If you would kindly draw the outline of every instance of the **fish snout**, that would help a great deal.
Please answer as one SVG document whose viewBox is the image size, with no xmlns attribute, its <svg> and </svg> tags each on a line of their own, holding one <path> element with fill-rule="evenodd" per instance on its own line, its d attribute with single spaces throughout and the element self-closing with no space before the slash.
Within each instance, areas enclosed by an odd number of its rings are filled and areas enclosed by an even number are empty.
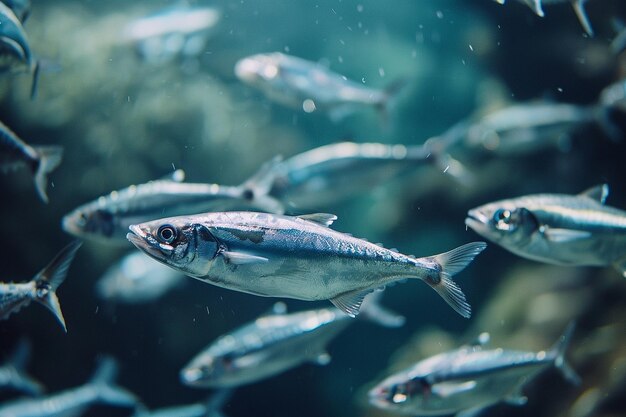
<svg viewBox="0 0 626 417">
<path fill-rule="evenodd" d="M 489 218 L 481 211 L 477 209 L 473 209 L 468 211 L 467 216 L 465 220 L 465 224 L 479 234 L 482 231 L 486 230 L 489 223 Z"/>
<path fill-rule="evenodd" d="M 183 384 L 188 385 L 197 385 L 198 382 L 202 380 L 203 376 L 202 370 L 196 367 L 188 367 L 190 368 L 185 368 L 180 371 L 180 379 Z"/>
</svg>

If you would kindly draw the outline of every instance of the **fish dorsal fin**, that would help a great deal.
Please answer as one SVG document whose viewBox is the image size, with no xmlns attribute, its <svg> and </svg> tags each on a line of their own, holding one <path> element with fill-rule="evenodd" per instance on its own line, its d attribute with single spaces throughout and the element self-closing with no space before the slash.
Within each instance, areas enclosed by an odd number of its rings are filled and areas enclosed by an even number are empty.
<svg viewBox="0 0 626 417">
<path fill-rule="evenodd" d="M 609 188 L 608 184 L 601 184 L 590 188 L 580 193 L 579 196 L 582 196 L 590 198 L 601 203 L 601 204 L 605 204 L 606 199 L 609 194 Z"/>
<path fill-rule="evenodd" d="M 475 347 L 484 346 L 489 343 L 490 339 L 490 335 L 488 332 L 484 332 L 482 333 L 481 333 L 474 339 L 468 343 L 468 346 Z"/>
<path fill-rule="evenodd" d="M 301 219 L 315 223 L 322 226 L 329 227 L 337 218 L 337 216 L 333 214 L 323 213 L 315 213 L 311 214 L 296 216 Z"/>
<path fill-rule="evenodd" d="M 268 262 L 268 258 L 263 257 L 245 253 L 241 252 L 229 251 L 221 251 L 222 256 L 230 263 L 237 265 L 242 265 Z"/>
<path fill-rule="evenodd" d="M 546 227 L 542 227 L 541 230 L 544 235 L 550 242 L 557 243 L 561 243 L 584 239 L 588 238 L 592 235 L 590 232 L 586 231 L 567 229 L 552 228 Z"/>
<path fill-rule="evenodd" d="M 362 303 L 366 295 L 373 291 L 371 288 L 366 290 L 356 290 L 341 294 L 331 299 L 330 298 L 331 303 L 341 310 L 345 313 L 352 317 L 356 317 L 358 314 Z"/>
</svg>

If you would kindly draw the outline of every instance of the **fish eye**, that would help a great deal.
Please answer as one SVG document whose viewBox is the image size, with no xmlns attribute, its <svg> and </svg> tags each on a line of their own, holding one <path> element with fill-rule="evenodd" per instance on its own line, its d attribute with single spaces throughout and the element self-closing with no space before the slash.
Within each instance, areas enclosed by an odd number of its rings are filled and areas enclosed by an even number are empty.
<svg viewBox="0 0 626 417">
<path fill-rule="evenodd" d="M 158 229 L 157 234 L 158 239 L 163 243 L 167 244 L 171 243 L 175 240 L 177 236 L 177 232 L 176 229 L 172 226 L 168 224 L 164 225 L 163 225 Z"/>
<path fill-rule="evenodd" d="M 511 212 L 508 210 L 503 209 L 499 209 L 494 212 L 493 219 L 496 223 L 502 223 L 500 222 L 508 223 L 511 217 Z"/>
</svg>

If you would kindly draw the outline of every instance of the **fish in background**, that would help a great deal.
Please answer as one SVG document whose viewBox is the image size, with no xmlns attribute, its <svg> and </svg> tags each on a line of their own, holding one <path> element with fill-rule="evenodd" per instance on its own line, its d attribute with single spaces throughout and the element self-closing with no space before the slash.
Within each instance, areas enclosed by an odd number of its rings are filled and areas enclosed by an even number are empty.
<svg viewBox="0 0 626 417">
<path fill-rule="evenodd" d="M 47 175 L 55 169 L 61 162 L 63 151 L 62 147 L 58 146 L 31 146 L 27 144 L 22 140 L 4 124 L 0 121 L 0 170 L 7 172 L 25 166 L 30 169 L 34 177 L 34 181 L 37 192 L 42 200 L 47 203 L 48 197 L 46 192 L 47 186 Z"/>
<path fill-rule="evenodd" d="M 535 194 L 489 203 L 469 211 L 465 223 L 477 233 L 519 256 L 536 261 L 559 265 L 574 266 L 605 266 L 612 265 L 626 278 L 626 211 L 604 205 L 608 192 L 607 184 L 591 188 L 577 195 L 557 194 Z"/>
<path fill-rule="evenodd" d="M 194 278 L 221 287 L 261 296 L 292 298 L 309 301 L 330 300 L 335 306 L 351 316 L 357 316 L 364 297 L 376 289 L 411 278 L 422 280 L 438 293 L 453 309 L 467 319 L 472 311 L 462 291 L 451 278 L 464 269 L 487 245 L 483 242 L 469 243 L 445 253 L 423 258 L 412 257 L 328 228 L 337 217 L 331 214 L 320 213 L 298 216 L 288 216 L 249 212 L 225 212 L 167 218 L 131 226 L 127 237 L 136 247 L 155 259 Z"/>
<path fill-rule="evenodd" d="M 599 101 L 602 105 L 608 108 L 616 108 L 622 111 L 622 112 L 626 112 L 626 79 L 621 79 L 606 87 L 601 91 Z"/>
<path fill-rule="evenodd" d="M 564 356 L 575 327 L 573 322 L 549 351 L 532 352 L 501 349 L 487 349 L 485 345 L 489 340 L 489 335 L 485 332 L 471 344 L 421 360 L 409 368 L 390 376 L 375 386 L 369 393 L 370 403 L 379 408 L 403 414 L 416 415 L 448 415 L 460 412 L 467 412 L 463 415 L 478 415 L 479 411 L 500 402 L 504 402 L 513 405 L 523 405 L 528 401 L 522 392 L 523 386 L 540 372 L 553 366 L 563 373 L 566 379 L 576 385 L 580 384 L 580 378 L 565 360 Z"/>
<path fill-rule="evenodd" d="M 172 6 L 144 17 L 134 20 L 127 25 L 122 34 L 122 41 L 135 44 L 136 49 L 141 58 L 152 64 L 161 64 L 170 62 L 179 56 L 184 59 L 196 57 L 203 52 L 212 28 L 219 22 L 221 14 L 218 10 L 210 7 L 193 7 L 185 5 Z"/>
<path fill-rule="evenodd" d="M 330 356 L 326 351 L 326 345 L 347 328 L 355 320 L 337 308 L 324 308 L 293 313 L 287 313 L 284 303 L 275 303 L 272 313 L 263 315 L 252 322 L 220 337 L 196 356 L 180 372 L 182 384 L 194 387 L 236 387 L 265 379 L 307 362 L 324 365 L 330 362 Z M 381 291 L 367 296 L 362 305 L 360 317 L 382 326 L 394 328 L 404 324 L 404 318 L 386 310 L 378 304 Z"/>
<path fill-rule="evenodd" d="M 139 252 L 135 251 L 123 257 L 120 261 L 110 266 L 96 284 L 96 291 L 99 297 L 104 300 L 132 304 L 151 302 L 157 300 L 174 288 L 183 285 L 186 281 L 184 275 L 155 261 Z"/>
<path fill-rule="evenodd" d="M 25 22 L 28 17 L 30 13 L 31 7 L 31 0 L 1 0 L 7 7 L 11 9 L 17 18 L 23 23 Z"/>
<path fill-rule="evenodd" d="M 248 210 L 281 213 L 285 210 L 281 203 L 268 195 L 269 190 L 274 180 L 275 166 L 280 160 L 275 159 L 263 165 L 255 175 L 239 186 L 225 186 L 216 184 L 184 183 L 184 172 L 178 169 L 169 177 L 111 192 L 109 195 L 100 197 L 77 208 L 63 218 L 62 223 L 63 230 L 77 237 L 93 240 L 104 243 L 126 244 L 126 236 L 130 225 L 169 216 L 236 210 Z"/>
<path fill-rule="evenodd" d="M 68 245 L 57 254 L 53 260 L 30 281 L 25 283 L 8 283 L 0 282 L 0 320 L 6 319 L 12 314 L 18 312 L 23 308 L 27 306 L 34 300 L 49 309 L 66 332 L 67 330 L 65 322 L 56 293 L 56 291 L 66 278 L 69 267 L 77 251 L 83 243 L 79 241 L 74 241 Z"/>
<path fill-rule="evenodd" d="M 235 75 L 243 82 L 263 92 L 268 98 L 288 107 L 301 108 L 307 113 L 311 113 L 317 110 L 328 113 L 332 120 L 338 121 L 359 109 L 365 107 L 374 107 L 386 120 L 390 102 L 407 85 L 407 81 L 403 79 L 395 81 L 385 89 L 377 89 L 366 87 L 332 71 L 320 64 L 278 52 L 248 56 L 238 61 L 235 66 Z"/>
<path fill-rule="evenodd" d="M 572 6 L 584 30 L 589 36 L 593 36 L 594 34 L 593 30 L 583 5 L 589 0 L 516 0 L 519 2 L 531 8 L 535 14 L 541 17 L 545 16 L 543 9 L 543 5 L 554 5 L 566 3 L 570 3 Z M 494 0 L 500 4 L 505 4 L 505 0 Z"/>
<path fill-rule="evenodd" d="M 222 411 L 223 406 L 232 396 L 234 390 L 228 389 L 222 389 L 213 394 L 203 403 L 198 403 L 180 406 L 175 406 L 163 408 L 155 410 L 149 410 L 141 406 L 139 406 L 133 417 L 225 417 Z"/>
<path fill-rule="evenodd" d="M 91 406 L 97 404 L 104 404 L 116 407 L 135 408 L 139 402 L 135 395 L 120 387 L 113 384 L 117 371 L 117 363 L 111 358 L 107 358 L 102 361 L 91 380 L 81 386 L 44 397 L 31 399 L 21 399 L 0 404 L 0 417 L 61 417 L 82 415 Z"/>
<path fill-rule="evenodd" d="M 611 42 L 610 47 L 614 55 L 618 56 L 626 50 L 626 24 L 622 20 L 617 18 L 612 18 L 612 25 L 616 33 L 616 35 Z"/>
<path fill-rule="evenodd" d="M 25 373 L 25 368 L 30 356 L 30 345 L 27 340 L 23 339 L 18 342 L 14 352 L 6 363 L 0 367 L 0 390 L 4 391 L 8 390 L 20 392 L 31 396 L 35 396 L 39 395 L 43 392 L 43 388 L 41 384 Z"/>
</svg>

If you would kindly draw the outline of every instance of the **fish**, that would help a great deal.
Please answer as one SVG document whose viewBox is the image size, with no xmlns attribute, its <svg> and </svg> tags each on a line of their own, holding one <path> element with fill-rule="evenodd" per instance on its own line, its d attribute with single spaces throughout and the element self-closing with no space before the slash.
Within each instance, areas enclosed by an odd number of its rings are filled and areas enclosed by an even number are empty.
<svg viewBox="0 0 626 417">
<path fill-rule="evenodd" d="M 23 24 L 27 19 L 30 14 L 31 6 L 31 0 L 2 0 L 1 2 L 5 4 L 9 8 L 12 10 L 15 15 L 21 22 Z"/>
<path fill-rule="evenodd" d="M 40 198 L 46 203 L 48 202 L 47 190 L 48 175 L 59 166 L 63 153 L 63 148 L 55 145 L 49 146 L 30 146 L 21 139 L 9 128 L 0 121 L 0 170 L 5 172 L 25 166 L 30 169 L 34 177 L 35 187 Z"/>
<path fill-rule="evenodd" d="M 66 333 L 67 330 L 65 322 L 56 293 L 57 289 L 65 280 L 70 265 L 77 251 L 83 243 L 79 241 L 73 241 L 60 251 L 47 266 L 43 269 L 31 280 L 25 283 L 8 283 L 0 282 L 0 320 L 7 319 L 10 315 L 19 311 L 24 307 L 29 305 L 31 301 L 35 301 L 43 305 L 51 311 Z"/>
<path fill-rule="evenodd" d="M 309 301 L 330 300 L 336 307 L 352 316 L 357 316 L 364 297 L 373 290 L 411 278 L 417 278 L 428 284 L 456 311 L 465 318 L 469 317 L 471 309 L 462 291 L 451 277 L 464 269 L 487 245 L 483 242 L 474 242 L 435 256 L 415 258 L 328 228 L 338 217 L 325 213 L 291 216 L 251 212 L 223 212 L 166 218 L 130 226 L 127 239 L 139 249 L 155 259 L 194 278 L 217 286 L 261 296 L 290 298 Z"/>
<path fill-rule="evenodd" d="M 117 363 L 111 358 L 105 358 L 100 364 L 91 380 L 81 386 L 40 398 L 26 399 L 20 399 L 0 404 L 0 417 L 60 417 L 80 415 L 84 413 L 89 406 L 96 404 L 104 404 L 116 407 L 134 408 L 137 404 L 138 400 L 135 395 L 123 388 L 113 384 L 117 371 Z"/>
<path fill-rule="evenodd" d="M 182 279 L 184 275 L 155 261 L 139 252 L 135 251 L 125 256 L 121 260 L 110 267 L 96 283 L 96 291 L 99 298 L 109 301 L 126 303 L 131 304 L 144 303 L 157 300 L 172 289 L 187 282 Z"/>
<path fill-rule="evenodd" d="M 330 356 L 326 351 L 326 345 L 355 321 L 338 308 L 323 308 L 292 313 L 287 313 L 285 304 L 280 302 L 275 304 L 270 314 L 265 314 L 227 334 L 221 336 L 198 354 L 181 370 L 180 377 L 183 384 L 193 387 L 210 388 L 232 388 L 260 381 L 307 362 L 323 365 L 330 363 Z M 400 327 L 404 322 L 404 318 L 382 308 L 378 303 L 379 292 L 366 296 L 359 316 L 386 327 Z"/>
<path fill-rule="evenodd" d="M 216 184 L 184 183 L 184 171 L 178 169 L 169 177 L 111 192 L 109 195 L 100 197 L 77 208 L 62 218 L 62 230 L 76 237 L 102 243 L 119 244 L 127 244 L 125 237 L 131 224 L 139 223 L 164 217 L 213 211 L 226 211 L 240 209 L 282 213 L 284 209 L 282 204 L 267 194 L 274 179 L 274 171 L 279 159 L 275 159 L 263 165 L 255 175 L 239 186 L 225 186 Z"/>
<path fill-rule="evenodd" d="M 30 345 L 24 338 L 18 342 L 14 352 L 8 361 L 4 365 L 0 366 L 0 391 L 10 390 L 20 392 L 32 396 L 36 396 L 42 394 L 43 388 L 41 384 L 25 373 L 25 367 L 30 355 Z"/>
<path fill-rule="evenodd" d="M 465 223 L 477 233 L 515 254 L 528 259 L 551 264 L 570 266 L 605 266 L 612 265 L 626 278 L 626 211 L 604 205 L 609 192 L 608 185 L 602 184 L 591 188 L 577 195 L 559 194 L 535 194 L 493 202 L 469 210 Z"/>
<path fill-rule="evenodd" d="M 574 9 L 580 23 L 585 31 L 589 36 L 593 36 L 594 32 L 584 7 L 587 0 L 517 0 L 518 2 L 530 7 L 537 16 L 544 17 L 543 5 L 554 5 L 566 3 L 570 3 Z M 505 0 L 494 0 L 500 4 L 505 4 Z"/>
<path fill-rule="evenodd" d="M 332 120 L 339 121 L 359 108 L 366 107 L 375 107 L 385 120 L 387 114 L 390 100 L 400 93 L 407 84 L 406 79 L 400 79 L 390 85 L 385 89 L 368 88 L 341 75 L 332 71 L 320 64 L 278 52 L 253 55 L 243 58 L 236 63 L 234 71 L 237 78 L 246 84 L 259 90 L 272 100 L 282 105 L 294 108 L 300 108 L 307 113 L 311 113 L 317 110 L 328 113 Z"/>
<path fill-rule="evenodd" d="M 229 389 L 222 389 L 213 394 L 203 403 L 197 403 L 186 405 L 166 407 L 154 410 L 149 410 L 140 405 L 135 413 L 132 417 L 225 417 L 221 410 L 225 403 L 232 397 L 233 390 Z"/>
<path fill-rule="evenodd" d="M 536 375 L 546 369 L 555 366 L 567 380 L 576 385 L 580 385 L 580 378 L 567 362 L 564 357 L 575 327 L 573 323 L 567 327 L 564 333 L 550 350 L 535 352 L 501 349 L 490 349 L 486 347 L 490 335 L 484 333 L 475 341 L 462 347 L 424 359 L 404 370 L 390 376 L 371 389 L 368 394 L 370 403 L 378 408 L 403 414 L 418 415 L 447 415 L 469 410 L 477 411 L 500 402 L 516 405 L 524 405 L 527 400 L 522 391 L 523 386 Z"/>
<path fill-rule="evenodd" d="M 599 102 L 604 106 L 611 108 L 617 108 L 626 113 L 626 79 L 621 79 L 609 85 L 602 90 L 600 94 Z"/>
</svg>

